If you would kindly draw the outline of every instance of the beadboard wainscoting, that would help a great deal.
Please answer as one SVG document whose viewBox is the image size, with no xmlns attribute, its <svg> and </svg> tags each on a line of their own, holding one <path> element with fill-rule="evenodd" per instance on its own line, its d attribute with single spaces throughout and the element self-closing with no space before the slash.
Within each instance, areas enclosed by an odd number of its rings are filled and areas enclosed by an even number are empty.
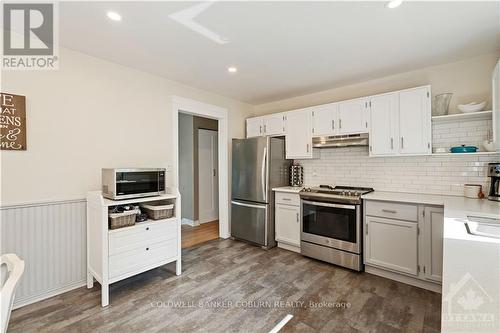
<svg viewBox="0 0 500 333">
<path fill-rule="evenodd" d="M 350 148 L 340 148 L 322 149 L 320 159 L 298 161 L 304 168 L 304 183 L 308 185 L 323 184 L 372 187 L 376 190 L 451 195 L 463 195 L 463 184 L 468 183 L 481 184 L 485 193 L 488 189 L 487 166 L 489 162 L 500 162 L 500 154 L 488 155 L 466 155 L 387 157 L 368 157 L 368 147 L 354 147 Z"/>
<path fill-rule="evenodd" d="M 17 290 L 14 306 L 16 308 L 47 298 L 84 285 L 86 281 L 86 199 L 17 205 L 1 207 L 0 215 L 1 219 L 1 253 L 16 253 L 25 263 L 25 271 Z"/>
</svg>

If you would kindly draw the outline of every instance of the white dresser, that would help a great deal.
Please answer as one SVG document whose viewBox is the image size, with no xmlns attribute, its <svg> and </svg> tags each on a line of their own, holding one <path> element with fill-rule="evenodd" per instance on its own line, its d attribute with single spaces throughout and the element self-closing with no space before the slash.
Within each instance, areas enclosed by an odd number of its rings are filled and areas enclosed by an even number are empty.
<svg viewBox="0 0 500 333">
<path fill-rule="evenodd" d="M 94 278 L 101 284 L 101 303 L 103 307 L 109 305 L 109 284 L 116 282 L 157 267 L 176 261 L 176 274 L 181 275 L 181 246 L 180 195 L 177 189 L 167 189 L 170 194 L 159 196 L 116 201 L 103 198 L 100 191 L 89 192 L 87 196 L 87 287 L 92 289 Z M 108 208 L 112 206 L 156 201 L 167 200 L 175 204 L 173 217 L 161 220 L 149 220 L 127 227 L 112 230 L 108 229 Z"/>
</svg>

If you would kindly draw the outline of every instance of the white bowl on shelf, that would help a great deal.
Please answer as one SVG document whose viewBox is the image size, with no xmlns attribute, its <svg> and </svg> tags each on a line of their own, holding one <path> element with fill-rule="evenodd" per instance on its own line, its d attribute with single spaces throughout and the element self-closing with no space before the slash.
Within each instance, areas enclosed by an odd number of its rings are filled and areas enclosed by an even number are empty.
<svg viewBox="0 0 500 333">
<path fill-rule="evenodd" d="M 486 105 L 486 102 L 484 101 L 479 103 L 473 102 L 466 104 L 462 104 L 458 105 L 458 109 L 462 112 L 465 113 L 478 112 L 483 110 Z"/>
<path fill-rule="evenodd" d="M 491 152 L 497 151 L 496 150 L 496 146 L 494 142 L 488 140 L 484 140 L 482 144 L 486 151 Z"/>
</svg>

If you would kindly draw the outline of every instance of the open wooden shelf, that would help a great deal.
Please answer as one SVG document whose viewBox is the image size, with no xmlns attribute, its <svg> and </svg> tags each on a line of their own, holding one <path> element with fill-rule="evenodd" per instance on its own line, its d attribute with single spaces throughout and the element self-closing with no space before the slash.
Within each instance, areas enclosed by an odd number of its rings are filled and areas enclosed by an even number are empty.
<svg viewBox="0 0 500 333">
<path fill-rule="evenodd" d="M 433 123 L 442 122 L 449 122 L 464 121 L 481 120 L 485 120 L 492 119 L 492 111 L 490 110 L 488 111 L 483 111 L 468 113 L 464 113 L 454 114 L 439 116 L 432 116 L 432 121 Z"/>
<path fill-rule="evenodd" d="M 432 153 L 432 156 L 447 156 L 464 155 L 469 155 L 473 156 L 480 155 L 489 155 L 500 154 L 500 152 L 489 152 L 479 151 L 481 152 L 467 153 L 450 153 L 452 152 L 444 153 Z"/>
</svg>

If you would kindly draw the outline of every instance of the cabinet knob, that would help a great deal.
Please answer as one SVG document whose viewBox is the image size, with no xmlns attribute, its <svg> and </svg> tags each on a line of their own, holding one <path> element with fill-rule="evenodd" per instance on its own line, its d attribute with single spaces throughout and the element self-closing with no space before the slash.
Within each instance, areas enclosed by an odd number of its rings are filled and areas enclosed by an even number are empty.
<svg viewBox="0 0 500 333">
<path fill-rule="evenodd" d="M 149 247 L 145 249 L 147 250 L 145 251 L 149 251 Z"/>
<path fill-rule="evenodd" d="M 146 227 L 147 232 L 149 229 L 149 227 Z"/>
</svg>

